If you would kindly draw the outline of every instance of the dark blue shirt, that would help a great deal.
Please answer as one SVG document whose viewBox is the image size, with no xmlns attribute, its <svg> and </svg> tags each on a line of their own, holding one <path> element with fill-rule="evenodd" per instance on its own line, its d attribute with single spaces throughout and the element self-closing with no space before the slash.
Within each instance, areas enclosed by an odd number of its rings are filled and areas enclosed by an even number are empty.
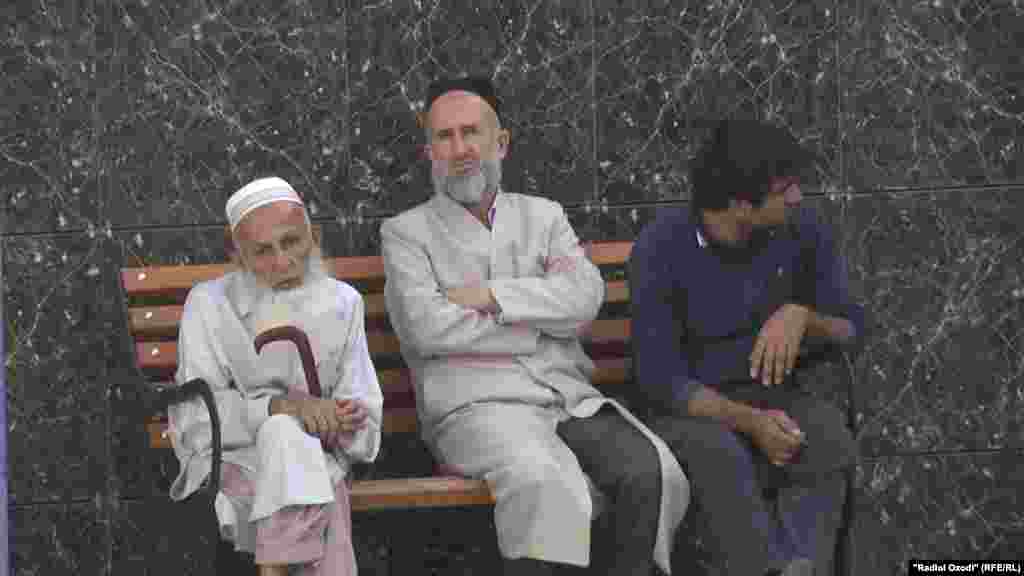
<svg viewBox="0 0 1024 576">
<path fill-rule="evenodd" d="M 855 334 L 863 334 L 863 310 L 850 301 L 845 267 L 837 254 L 831 231 L 819 223 L 812 209 L 800 207 L 792 225 L 764 233 L 747 250 L 703 244 L 698 237 L 698 226 L 687 208 L 665 210 L 641 232 L 632 249 L 629 266 L 636 386 L 643 401 L 683 410 L 697 388 L 744 380 L 749 382 L 750 356 L 759 328 L 783 303 L 792 302 L 809 306 L 820 314 L 845 318 L 853 323 Z"/>
</svg>

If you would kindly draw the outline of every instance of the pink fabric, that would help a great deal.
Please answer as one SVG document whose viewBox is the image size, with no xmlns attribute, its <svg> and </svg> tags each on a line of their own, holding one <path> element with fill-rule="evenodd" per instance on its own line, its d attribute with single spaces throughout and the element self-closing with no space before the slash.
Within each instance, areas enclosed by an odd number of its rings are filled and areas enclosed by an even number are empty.
<svg viewBox="0 0 1024 576">
<path fill-rule="evenodd" d="M 563 256 L 559 257 L 550 257 L 545 260 L 543 264 L 546 273 L 551 274 L 556 274 L 570 272 L 576 269 L 576 262 L 575 258 L 568 256 Z"/>
<path fill-rule="evenodd" d="M 255 564 L 288 565 L 298 564 L 302 566 L 298 574 L 305 576 L 356 576 L 356 563 L 352 542 L 351 513 L 348 484 L 343 480 L 335 486 L 335 502 L 327 505 L 286 507 L 269 517 L 256 522 L 256 543 Z M 231 498 L 251 498 L 255 495 L 252 483 L 242 468 L 226 461 L 222 468 L 222 491 Z"/>
</svg>

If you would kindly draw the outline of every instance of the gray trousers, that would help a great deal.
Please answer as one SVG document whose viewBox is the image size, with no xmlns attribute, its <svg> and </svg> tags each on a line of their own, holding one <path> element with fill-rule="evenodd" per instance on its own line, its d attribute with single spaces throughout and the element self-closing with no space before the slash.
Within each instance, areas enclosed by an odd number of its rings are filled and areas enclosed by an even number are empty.
<svg viewBox="0 0 1024 576">
<path fill-rule="evenodd" d="M 527 558 L 504 560 L 504 574 L 537 576 L 571 574 L 630 576 L 649 576 L 654 569 L 652 557 L 656 538 L 661 494 L 661 474 L 660 463 L 654 446 L 642 433 L 628 422 L 612 407 L 606 406 L 592 417 L 564 421 L 557 426 L 557 434 L 577 458 L 582 469 L 601 492 L 604 499 L 600 515 L 594 520 L 590 566 L 585 568 L 549 563 Z"/>
<path fill-rule="evenodd" d="M 839 410 L 791 387 L 766 387 L 745 383 L 737 386 L 723 386 L 718 391 L 732 400 L 762 408 L 783 410 L 798 423 L 806 438 L 806 444 L 794 461 L 783 467 L 774 466 L 749 439 L 710 419 L 676 415 L 655 416 L 650 428 L 670 446 L 690 480 L 699 523 L 704 528 L 710 550 L 728 576 L 761 576 L 769 570 L 782 568 L 796 556 L 806 557 L 818 563 L 821 556 L 831 551 L 838 525 L 833 519 L 840 515 L 846 487 L 842 471 L 853 462 L 856 452 L 854 441 Z M 769 505 L 780 489 L 801 485 L 804 494 L 781 518 Z"/>
</svg>

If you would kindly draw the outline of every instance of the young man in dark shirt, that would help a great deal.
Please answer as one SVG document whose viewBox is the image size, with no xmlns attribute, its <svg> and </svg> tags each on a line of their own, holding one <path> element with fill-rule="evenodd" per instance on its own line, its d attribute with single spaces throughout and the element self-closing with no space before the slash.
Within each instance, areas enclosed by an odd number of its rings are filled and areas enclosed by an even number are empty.
<svg viewBox="0 0 1024 576">
<path fill-rule="evenodd" d="M 845 486 L 841 471 L 855 459 L 855 444 L 840 412 L 797 388 L 792 377 L 802 348 L 819 343 L 847 343 L 863 332 L 862 311 L 849 300 L 844 266 L 837 257 L 831 231 L 819 224 L 813 212 L 800 207 L 799 173 L 809 165 L 809 154 L 783 129 L 755 121 L 723 120 L 703 145 L 692 167 L 693 194 L 690 208 L 665 212 L 643 230 L 633 247 L 630 268 L 638 400 L 648 406 L 652 429 L 666 440 L 691 479 L 695 500 L 709 531 L 707 540 L 730 576 L 795 575 L 812 574 L 814 550 L 826 550 L 829 543 L 813 541 L 823 519 L 840 515 Z M 794 484 L 811 486 L 788 525 L 772 515 L 765 495 Z"/>
</svg>

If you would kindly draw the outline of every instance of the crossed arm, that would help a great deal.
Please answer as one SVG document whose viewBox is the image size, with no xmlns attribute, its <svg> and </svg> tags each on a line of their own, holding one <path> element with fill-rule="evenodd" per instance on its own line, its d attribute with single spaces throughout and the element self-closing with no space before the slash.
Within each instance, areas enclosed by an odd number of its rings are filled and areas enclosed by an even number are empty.
<svg viewBox="0 0 1024 576">
<path fill-rule="evenodd" d="M 604 296 L 604 285 L 599 272 L 587 258 L 564 213 L 560 212 L 547 232 L 548 254 L 542 275 L 533 277 L 498 278 L 478 284 L 443 289 L 438 283 L 425 246 L 389 221 L 380 228 L 388 283 L 385 294 L 393 325 L 405 344 L 422 356 L 477 354 L 514 355 L 534 353 L 540 333 L 561 338 L 573 337 L 596 317 Z"/>
</svg>

